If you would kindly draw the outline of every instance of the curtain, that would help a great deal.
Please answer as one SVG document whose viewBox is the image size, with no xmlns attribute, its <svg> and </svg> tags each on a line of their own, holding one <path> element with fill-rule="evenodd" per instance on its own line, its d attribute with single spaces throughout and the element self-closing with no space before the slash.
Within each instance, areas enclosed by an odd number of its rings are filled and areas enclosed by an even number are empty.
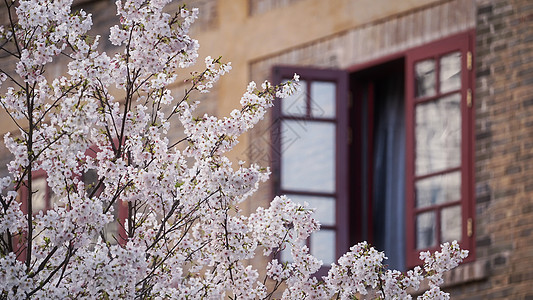
<svg viewBox="0 0 533 300">
<path fill-rule="evenodd" d="M 383 80 L 376 84 L 375 102 L 374 137 L 374 161 L 373 196 L 373 229 L 374 243 L 378 250 L 384 251 L 388 258 L 385 262 L 391 269 L 405 270 L 405 144 L 405 131 L 404 108 L 403 77 L 394 77 Z"/>
</svg>

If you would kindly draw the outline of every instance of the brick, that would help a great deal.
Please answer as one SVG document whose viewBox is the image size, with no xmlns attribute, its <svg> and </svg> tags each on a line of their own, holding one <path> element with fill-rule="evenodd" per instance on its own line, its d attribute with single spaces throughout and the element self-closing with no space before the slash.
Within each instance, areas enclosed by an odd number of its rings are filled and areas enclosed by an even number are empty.
<svg viewBox="0 0 533 300">
<path fill-rule="evenodd" d="M 522 76 L 526 75 L 533 74 L 533 68 L 528 68 L 521 70 L 517 72 L 517 76 Z"/>
<path fill-rule="evenodd" d="M 491 73 L 490 69 L 488 68 L 485 69 L 477 70 L 476 75 L 477 78 L 485 76 L 489 76 Z"/>
<path fill-rule="evenodd" d="M 479 15 L 488 14 L 492 14 L 493 7 L 491 6 L 493 5 L 486 5 L 488 6 L 484 6 L 478 7 L 477 13 L 479 17 Z"/>
<path fill-rule="evenodd" d="M 503 256 L 499 255 L 497 256 L 496 257 L 493 262 L 495 266 L 499 266 L 503 265 L 507 262 L 507 258 Z"/>
<path fill-rule="evenodd" d="M 486 195 L 484 196 L 480 196 L 476 197 L 476 203 L 480 203 L 489 202 L 491 200 L 491 196 L 490 195 Z"/>
<path fill-rule="evenodd" d="M 505 175 L 508 175 L 520 173 L 522 170 L 523 169 L 519 166 L 515 166 L 511 165 L 512 166 L 508 166 L 505 171 Z M 516 151 L 515 149 L 514 151 Z"/>
<path fill-rule="evenodd" d="M 510 296 L 512 293 L 512 287 L 510 287 L 500 290 L 499 290 L 492 292 L 488 298 L 489 299 L 501 299 Z"/>
<path fill-rule="evenodd" d="M 479 247 L 490 246 L 491 244 L 491 238 L 489 237 L 484 237 L 486 238 L 476 240 L 476 245 Z"/>
<path fill-rule="evenodd" d="M 492 136 L 492 132 L 488 130 L 487 131 L 479 132 L 476 133 L 476 140 L 480 140 L 488 138 Z"/>
<path fill-rule="evenodd" d="M 533 270 L 526 273 L 524 273 L 514 274 L 510 276 L 509 281 L 511 283 L 516 283 L 524 281 L 528 281 L 533 280 Z"/>
<path fill-rule="evenodd" d="M 526 79 L 521 81 L 520 83 L 525 86 L 527 86 L 533 84 L 533 77 Z"/>
</svg>

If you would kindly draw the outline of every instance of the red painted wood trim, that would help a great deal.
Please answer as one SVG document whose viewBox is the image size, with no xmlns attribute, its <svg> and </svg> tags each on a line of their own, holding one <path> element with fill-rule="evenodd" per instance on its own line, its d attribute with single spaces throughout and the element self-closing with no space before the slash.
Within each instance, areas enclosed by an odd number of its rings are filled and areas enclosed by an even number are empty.
<svg viewBox="0 0 533 300">
<path fill-rule="evenodd" d="M 291 79 L 294 73 L 300 74 L 301 80 L 307 80 L 306 109 L 307 117 L 284 116 L 281 111 L 281 105 L 276 101 L 272 115 L 272 125 L 271 138 L 273 150 L 272 156 L 273 186 L 274 196 L 285 193 L 305 195 L 336 197 L 336 227 L 324 226 L 330 229 L 334 229 L 336 233 L 336 240 L 335 245 L 337 258 L 349 249 L 349 228 L 348 191 L 349 187 L 348 180 L 348 114 L 348 72 L 338 70 L 310 68 L 287 66 L 278 66 L 273 69 L 273 83 L 278 84 L 285 79 Z M 336 184 L 334 193 L 282 190 L 281 185 L 282 180 L 281 169 L 281 121 L 285 119 L 299 119 L 311 121 L 336 122 L 336 141 L 335 160 Z M 311 85 L 312 81 L 327 81 L 336 83 L 336 115 L 334 119 L 312 117 L 310 107 L 311 103 L 310 94 Z M 328 268 L 323 267 L 315 276 L 326 275 Z"/>
<path fill-rule="evenodd" d="M 415 209 L 415 181 L 421 178 L 415 176 L 414 170 L 415 150 L 415 139 L 414 135 L 415 117 L 414 110 L 416 103 L 425 102 L 425 100 L 415 99 L 414 90 L 414 74 L 413 69 L 416 62 L 431 57 L 436 58 L 438 68 L 438 58 L 445 54 L 456 51 L 461 51 L 462 56 L 461 91 L 462 98 L 461 105 L 462 123 L 461 166 L 457 169 L 461 169 L 461 193 L 462 221 L 462 239 L 460 243 L 462 248 L 470 250 L 472 254 L 466 261 L 475 260 L 474 250 L 475 234 L 468 238 L 467 231 L 467 222 L 470 217 L 473 221 L 475 210 L 473 161 L 474 161 L 473 133 L 474 125 L 473 121 L 474 109 L 466 106 L 465 98 L 468 89 L 474 90 L 473 85 L 474 71 L 466 68 L 467 51 L 472 51 L 473 30 L 440 40 L 411 50 L 407 52 L 406 69 L 406 164 L 406 211 L 407 267 L 412 267 L 421 263 L 418 257 L 419 250 L 416 249 L 416 214 L 419 210 Z M 440 238 L 440 213 L 442 206 L 432 208 L 436 214 L 437 245 L 427 250 L 439 250 Z M 442 97 L 450 93 L 441 94 L 437 89 L 437 95 L 433 99 Z M 437 67 L 436 82 L 438 88 L 439 73 Z"/>
</svg>

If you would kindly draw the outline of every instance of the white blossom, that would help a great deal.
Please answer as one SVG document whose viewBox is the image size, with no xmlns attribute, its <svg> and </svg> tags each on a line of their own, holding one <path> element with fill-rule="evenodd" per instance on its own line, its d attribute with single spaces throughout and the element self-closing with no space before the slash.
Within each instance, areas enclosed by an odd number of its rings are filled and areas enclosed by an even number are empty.
<svg viewBox="0 0 533 300">
<path fill-rule="evenodd" d="M 356 245 L 331 266 L 327 277 L 320 280 L 314 276 L 323 263 L 311 254 L 305 242 L 320 226 L 307 206 L 294 203 L 285 196 L 275 197 L 268 208 L 260 207 L 248 216 L 240 209 L 241 203 L 252 196 L 269 176 L 269 168 L 243 162 L 235 166 L 226 154 L 238 144 L 238 138 L 262 120 L 275 99 L 289 96 L 297 90 L 299 75 L 280 85 L 249 83 L 240 100 L 241 107 L 222 117 L 198 113 L 198 93 L 208 92 L 232 67 L 220 58 L 205 57 L 205 69 L 182 79 L 181 69 L 194 65 L 198 57 L 198 42 L 188 35 L 199 10 L 182 7 L 172 15 L 166 7 L 170 0 L 128 0 L 115 2 L 120 23 L 110 28 L 109 41 L 116 46 L 114 53 L 99 52 L 100 37 L 88 36 L 92 25 L 91 15 L 83 11 L 71 12 L 72 0 L 20 0 L 16 7 L 18 22 L 12 31 L 0 26 L 0 40 L 19 49 L 14 69 L 0 73 L 4 94 L 0 95 L 0 103 L 19 130 L 4 135 L 4 144 L 13 157 L 7 165 L 9 176 L 0 179 L 0 234 L 5 238 L 0 245 L 0 296 L 10 299 L 32 298 L 41 299 L 220 299 L 226 297 L 261 299 L 273 296 L 273 288 L 285 288 L 280 292 L 284 299 L 326 299 L 336 295 L 345 300 L 356 294 L 383 293 L 385 298 L 409 298 L 406 288 L 418 289 L 421 280 L 429 278 L 430 288 L 420 299 L 444 299 L 448 296 L 439 289 L 443 273 L 458 265 L 468 255 L 455 243 L 442 245 L 442 251 L 434 254 L 422 253 L 423 265 L 405 273 L 384 269 L 384 254 L 364 243 Z M 38 189 L 31 179 L 45 173 L 48 195 L 54 199 L 47 210 L 29 211 L 33 196 Z M 56 78 L 44 77 L 46 68 L 63 54 L 69 57 L 65 74 Z M 170 87 L 180 79 L 189 84 L 185 97 L 178 96 Z M 282 262 L 269 256 L 290 249 L 292 262 Z M 249 262 L 262 256 L 270 261 L 264 271 Z M 173 140 L 175 130 L 183 130 L 183 140 Z M 94 174 L 95 182 L 86 180 Z"/>
</svg>

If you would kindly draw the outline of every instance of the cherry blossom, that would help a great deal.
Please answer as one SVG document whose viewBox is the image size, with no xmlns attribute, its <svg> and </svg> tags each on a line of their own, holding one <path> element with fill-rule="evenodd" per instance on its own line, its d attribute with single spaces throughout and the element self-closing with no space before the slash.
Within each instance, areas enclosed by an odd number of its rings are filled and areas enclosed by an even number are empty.
<svg viewBox="0 0 533 300">
<path fill-rule="evenodd" d="M 0 103 L 18 130 L 4 135 L 4 144 L 13 157 L 7 165 L 8 175 L 0 180 L 0 298 L 73 299 L 127 299 L 140 298 L 169 299 L 269 299 L 280 295 L 284 299 L 325 299 L 336 296 L 347 299 L 357 294 L 377 293 L 382 298 L 408 298 L 407 288 L 419 289 L 421 279 L 428 278 L 430 288 L 421 299 L 439 299 L 447 297 L 439 288 L 443 273 L 458 265 L 468 255 L 455 243 L 442 245 L 442 252 L 421 254 L 424 265 L 404 273 L 383 267 L 384 254 L 365 243 L 357 244 L 334 265 L 324 279 L 314 276 L 323 264 L 309 252 L 305 242 L 321 226 L 313 217 L 313 209 L 293 202 L 285 196 L 275 197 L 268 207 L 261 207 L 249 215 L 241 211 L 242 202 L 252 197 L 269 175 L 268 167 L 241 162 L 236 166 L 227 155 L 239 142 L 239 137 L 261 121 L 276 99 L 290 96 L 298 87 L 298 75 L 279 85 L 249 83 L 239 102 L 241 107 L 222 117 L 198 113 L 199 93 L 208 92 L 232 67 L 220 58 L 206 57 L 204 70 L 194 73 L 183 71 L 198 61 L 198 42 L 189 36 L 189 29 L 198 15 L 198 10 L 172 6 L 169 0 L 128 0 L 115 2 L 120 23 L 110 28 L 109 41 L 116 47 L 110 52 L 100 52 L 100 37 L 88 35 L 92 25 L 91 15 L 83 11 L 71 12 L 72 0 L 17 0 L 6 4 L 11 24 L 0 28 L 0 50 L 15 62 L 12 71 L 0 66 Z M 47 194 L 53 199 L 47 210 L 35 211 L 32 196 L 40 189 L 33 183 L 37 172 L 46 174 Z M 66 57 L 63 76 L 48 78 L 47 67 L 60 62 L 58 56 Z M 179 80 L 188 86 L 183 97 L 170 87 Z M 287 249 L 293 258 L 290 262 L 281 261 L 276 255 Z M 249 262 L 257 257 L 267 261 L 266 268 Z M 176 139 L 175 130 L 182 130 L 183 138 Z"/>
</svg>

